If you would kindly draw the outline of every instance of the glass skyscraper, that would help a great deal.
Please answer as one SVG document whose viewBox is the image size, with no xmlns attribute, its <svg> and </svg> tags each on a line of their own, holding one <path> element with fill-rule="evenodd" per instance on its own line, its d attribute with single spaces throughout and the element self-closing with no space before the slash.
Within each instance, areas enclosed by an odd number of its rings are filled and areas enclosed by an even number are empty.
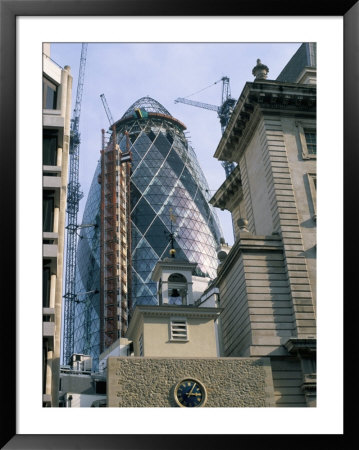
<svg viewBox="0 0 359 450">
<path fill-rule="evenodd" d="M 216 278 L 217 258 L 216 250 L 221 234 L 220 226 L 216 215 L 209 202 L 209 188 L 194 151 L 188 143 L 184 133 L 185 126 L 171 115 L 161 104 L 149 97 L 144 97 L 135 102 L 116 123 L 116 132 L 121 151 L 126 150 L 126 131 L 129 135 L 132 158 L 131 193 L 132 275 L 132 308 L 139 304 L 156 304 L 156 283 L 151 281 L 151 274 L 157 261 L 169 256 L 170 242 L 170 232 L 174 232 L 174 247 L 176 251 L 176 258 L 199 263 L 196 275 Z M 95 172 L 86 203 L 78 247 L 77 274 L 77 283 L 78 301 L 76 306 L 74 343 L 76 352 L 93 355 L 95 369 L 100 351 L 100 211 L 101 189 L 98 179 L 101 172 L 100 162 Z"/>
</svg>

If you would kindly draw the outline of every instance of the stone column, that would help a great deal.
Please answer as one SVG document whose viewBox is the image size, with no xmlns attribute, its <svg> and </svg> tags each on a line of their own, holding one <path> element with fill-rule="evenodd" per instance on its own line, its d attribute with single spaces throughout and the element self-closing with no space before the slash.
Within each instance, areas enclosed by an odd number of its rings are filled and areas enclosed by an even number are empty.
<svg viewBox="0 0 359 450">
<path fill-rule="evenodd" d="M 187 290 L 187 304 L 193 304 L 193 282 L 187 282 L 188 289 Z"/>
<path fill-rule="evenodd" d="M 62 164 L 62 147 L 58 147 L 57 150 L 57 166 L 61 166 Z"/>
<path fill-rule="evenodd" d="M 166 280 L 164 281 L 162 281 L 162 300 L 163 304 L 168 304 L 169 295 L 168 288 L 168 281 Z"/>
<path fill-rule="evenodd" d="M 52 371 L 52 367 L 53 351 L 49 350 L 47 352 L 47 358 L 46 377 L 46 392 L 44 392 L 48 395 L 51 395 L 51 387 Z"/>
<path fill-rule="evenodd" d="M 54 216 L 53 227 L 53 231 L 54 233 L 58 233 L 59 214 L 59 209 L 60 208 L 56 207 L 54 209 Z"/>
<path fill-rule="evenodd" d="M 50 295 L 49 304 L 50 308 L 55 308 L 55 304 L 56 288 L 56 274 L 51 274 L 50 283 Z"/>
<path fill-rule="evenodd" d="M 59 388 L 60 364 L 61 331 L 62 315 L 62 288 L 64 256 L 64 241 L 66 214 L 67 191 L 68 175 L 68 166 L 70 131 L 71 105 L 72 79 L 70 72 L 70 67 L 66 66 L 61 75 L 61 84 L 62 88 L 61 95 L 61 113 L 64 117 L 64 127 L 62 161 L 61 184 L 58 226 L 58 243 L 57 266 L 56 288 L 55 301 L 55 324 L 54 347 L 52 363 L 52 406 L 58 406 Z"/>
</svg>

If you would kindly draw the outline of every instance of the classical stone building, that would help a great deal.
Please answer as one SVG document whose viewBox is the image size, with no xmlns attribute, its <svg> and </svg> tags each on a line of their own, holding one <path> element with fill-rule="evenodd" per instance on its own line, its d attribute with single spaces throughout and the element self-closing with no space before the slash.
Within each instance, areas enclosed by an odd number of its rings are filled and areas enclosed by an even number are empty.
<svg viewBox="0 0 359 450">
<path fill-rule="evenodd" d="M 61 319 L 64 242 L 68 170 L 71 106 L 72 80 L 69 65 L 62 68 L 55 63 L 50 57 L 50 44 L 44 44 L 43 51 L 43 194 L 43 354 L 43 406 L 58 406 L 60 362 Z"/>
<path fill-rule="evenodd" d="M 237 163 L 237 167 L 221 186 L 211 200 L 211 205 L 231 211 L 235 228 L 235 242 L 231 250 L 219 254 L 221 261 L 216 282 L 223 311 L 220 317 L 224 357 L 269 357 L 272 370 L 276 406 L 314 406 L 316 395 L 316 201 L 316 86 L 315 82 L 316 64 L 316 45 L 304 42 L 275 81 L 268 79 L 269 68 L 259 60 L 253 70 L 255 81 L 246 83 L 215 153 L 217 159 Z"/>
<path fill-rule="evenodd" d="M 133 356 L 107 356 L 107 391 L 109 407 L 262 407 L 274 406 L 274 392 L 269 358 L 221 358 L 218 336 L 217 321 L 222 309 L 216 304 L 217 290 L 210 286 L 202 296 L 195 301 L 198 291 L 197 277 L 193 275 L 197 264 L 173 258 L 167 258 L 157 263 L 151 278 L 157 282 L 159 305 L 137 305 L 126 336 L 133 344 Z M 123 343 L 123 339 L 118 342 L 119 348 Z"/>
</svg>

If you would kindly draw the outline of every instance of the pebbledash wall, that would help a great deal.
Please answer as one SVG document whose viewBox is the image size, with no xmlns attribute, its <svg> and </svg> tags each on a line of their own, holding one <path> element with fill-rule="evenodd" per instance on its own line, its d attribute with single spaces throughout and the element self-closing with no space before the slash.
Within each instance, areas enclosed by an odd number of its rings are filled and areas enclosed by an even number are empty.
<svg viewBox="0 0 359 450">
<path fill-rule="evenodd" d="M 107 393 L 109 407 L 177 407 L 174 397 L 174 389 L 177 383 L 186 377 L 196 379 L 202 383 L 207 392 L 207 400 L 205 407 L 274 407 L 274 392 L 270 362 L 270 358 L 180 358 L 122 357 L 118 358 L 112 357 L 108 360 L 108 370 Z"/>
</svg>

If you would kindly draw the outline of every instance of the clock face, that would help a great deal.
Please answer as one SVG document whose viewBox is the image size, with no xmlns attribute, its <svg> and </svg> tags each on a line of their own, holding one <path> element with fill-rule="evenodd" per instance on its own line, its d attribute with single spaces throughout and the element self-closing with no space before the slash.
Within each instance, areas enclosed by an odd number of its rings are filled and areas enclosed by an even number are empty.
<svg viewBox="0 0 359 450">
<path fill-rule="evenodd" d="M 192 379 L 187 378 L 181 381 L 176 385 L 175 390 L 175 399 L 178 405 L 182 407 L 196 407 L 203 406 L 206 400 L 206 391 L 203 385 L 199 381 Z"/>
</svg>

